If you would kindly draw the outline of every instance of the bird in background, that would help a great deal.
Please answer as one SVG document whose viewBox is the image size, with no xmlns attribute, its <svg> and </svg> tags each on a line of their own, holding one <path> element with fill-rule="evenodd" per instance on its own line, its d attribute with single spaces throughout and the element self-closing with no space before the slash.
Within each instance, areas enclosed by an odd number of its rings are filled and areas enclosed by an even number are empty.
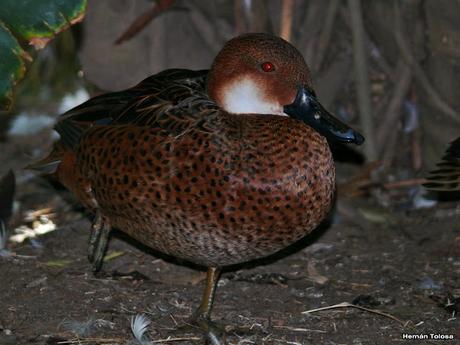
<svg viewBox="0 0 460 345">
<path fill-rule="evenodd" d="M 458 138 L 450 144 L 441 160 L 437 165 L 437 169 L 430 172 L 429 176 L 427 178 L 428 182 L 423 185 L 430 190 L 443 192 L 454 191 L 460 191 L 460 138 Z"/>
</svg>

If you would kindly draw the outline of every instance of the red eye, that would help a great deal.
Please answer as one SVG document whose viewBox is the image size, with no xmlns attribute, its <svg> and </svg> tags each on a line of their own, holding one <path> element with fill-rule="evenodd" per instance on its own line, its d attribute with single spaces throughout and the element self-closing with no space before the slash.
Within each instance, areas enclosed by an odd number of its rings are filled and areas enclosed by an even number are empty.
<svg viewBox="0 0 460 345">
<path fill-rule="evenodd" d="M 271 72 L 275 70 L 275 69 L 274 65 L 270 62 L 265 62 L 261 64 L 261 67 L 264 72 Z"/>
</svg>

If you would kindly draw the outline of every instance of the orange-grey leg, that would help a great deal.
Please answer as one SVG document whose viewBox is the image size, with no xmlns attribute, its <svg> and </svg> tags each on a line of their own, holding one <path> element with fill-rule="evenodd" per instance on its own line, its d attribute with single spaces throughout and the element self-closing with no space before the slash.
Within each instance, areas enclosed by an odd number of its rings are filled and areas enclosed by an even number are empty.
<svg viewBox="0 0 460 345">
<path fill-rule="evenodd" d="M 178 329 L 179 332 L 185 331 L 188 332 L 198 328 L 203 332 L 206 338 L 206 344 L 217 345 L 225 344 L 225 341 L 221 340 L 221 336 L 223 331 L 212 322 L 210 317 L 216 289 L 220 274 L 220 269 L 215 267 L 209 267 L 207 273 L 206 285 L 200 305 L 190 318 L 187 325 Z"/>
<path fill-rule="evenodd" d="M 220 339 L 220 335 L 222 332 L 211 320 L 211 312 L 214 300 L 220 273 L 220 269 L 215 267 L 209 267 L 207 273 L 206 286 L 202 298 L 201 303 L 197 310 L 193 314 L 190 321 L 204 331 L 206 338 L 208 344 L 215 345 L 225 344 Z"/>
<path fill-rule="evenodd" d="M 192 316 L 192 320 L 197 321 L 201 319 L 205 319 L 210 320 L 210 316 L 217 286 L 217 283 L 219 279 L 220 273 L 220 269 L 215 267 L 209 267 L 207 271 L 207 276 L 205 289 L 202 298 L 201 303 L 197 310 L 196 310 Z"/>
<path fill-rule="evenodd" d="M 92 265 L 93 272 L 97 272 L 101 269 L 103 261 L 104 256 L 107 248 L 108 241 L 111 228 L 109 221 L 105 218 L 98 212 L 97 212 L 91 228 L 91 231 L 89 239 L 88 258 Z"/>
</svg>

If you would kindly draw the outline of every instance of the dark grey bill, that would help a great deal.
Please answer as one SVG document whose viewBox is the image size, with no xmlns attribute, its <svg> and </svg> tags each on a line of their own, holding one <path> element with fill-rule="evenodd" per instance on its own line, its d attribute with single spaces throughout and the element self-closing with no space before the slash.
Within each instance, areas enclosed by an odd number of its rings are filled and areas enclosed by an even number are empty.
<svg viewBox="0 0 460 345">
<path fill-rule="evenodd" d="M 328 139 L 346 143 L 352 143 L 360 145 L 365 141 L 364 137 L 359 133 L 332 115 L 319 103 L 313 90 L 305 86 L 299 88 L 296 98 L 292 104 L 284 106 L 284 112 L 291 117 L 302 121 L 324 136 Z"/>
</svg>

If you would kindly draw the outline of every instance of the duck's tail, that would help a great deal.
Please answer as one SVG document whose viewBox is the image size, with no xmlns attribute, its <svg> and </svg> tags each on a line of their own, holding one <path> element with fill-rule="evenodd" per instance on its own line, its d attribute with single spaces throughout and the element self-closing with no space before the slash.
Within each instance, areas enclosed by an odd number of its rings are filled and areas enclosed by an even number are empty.
<svg viewBox="0 0 460 345">
<path fill-rule="evenodd" d="M 437 164 L 438 169 L 430 172 L 430 174 L 427 178 L 428 182 L 423 185 L 428 189 L 435 191 L 460 191 L 460 137 L 451 143 L 443 157 L 441 162 Z"/>
<path fill-rule="evenodd" d="M 57 172 L 58 167 L 62 160 L 63 154 L 64 153 L 62 147 L 56 142 L 50 154 L 46 157 L 38 161 L 28 164 L 25 169 L 35 170 L 43 174 L 53 174 Z"/>
<path fill-rule="evenodd" d="M 73 192 L 82 203 L 87 207 L 91 209 L 95 209 L 95 201 L 91 192 L 90 183 L 86 176 L 82 176 L 77 165 L 77 158 L 75 152 L 60 141 L 59 141 L 54 144 L 53 150 L 47 157 L 43 159 L 28 165 L 26 168 L 35 170 L 43 174 L 49 174 L 69 190 Z"/>
</svg>

